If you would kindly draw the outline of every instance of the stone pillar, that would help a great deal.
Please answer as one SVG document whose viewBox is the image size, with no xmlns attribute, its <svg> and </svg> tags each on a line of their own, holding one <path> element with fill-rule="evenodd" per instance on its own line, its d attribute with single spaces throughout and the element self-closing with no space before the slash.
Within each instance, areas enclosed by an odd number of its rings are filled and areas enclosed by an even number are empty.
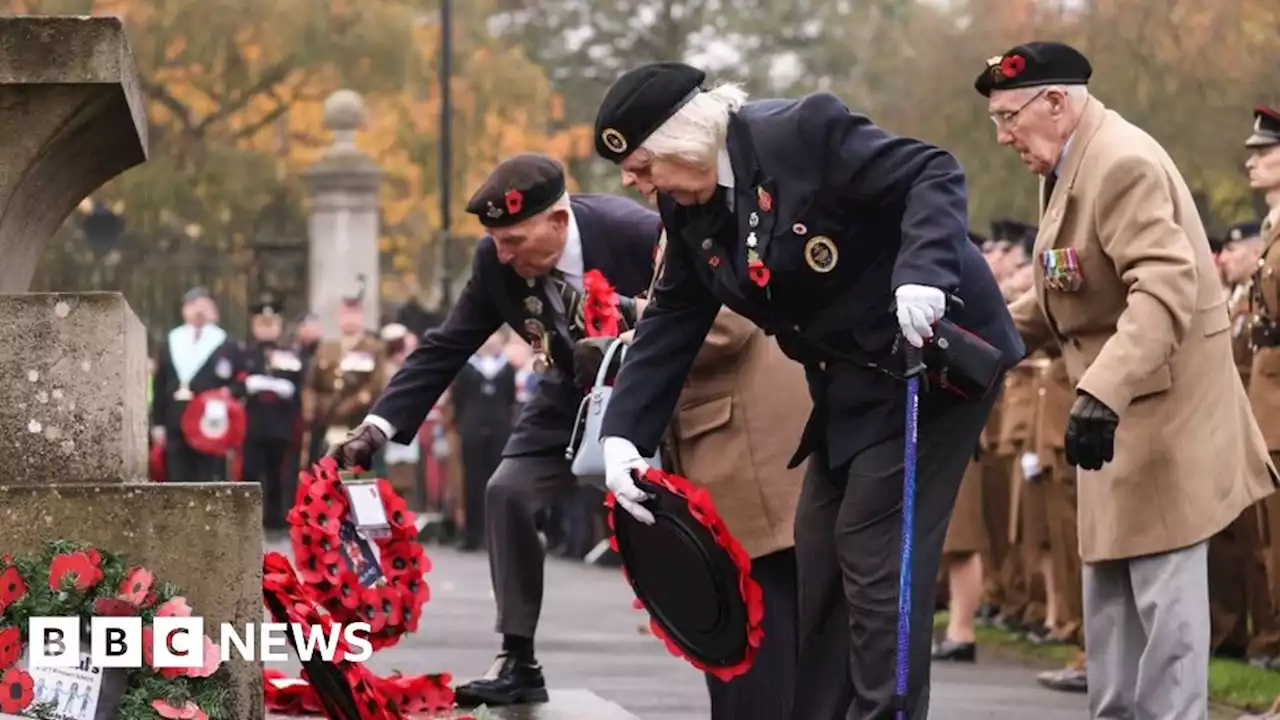
<svg viewBox="0 0 1280 720">
<path fill-rule="evenodd" d="M 325 124 L 334 134 L 333 144 L 305 175 L 310 193 L 309 241 L 310 245 L 310 309 L 319 316 L 326 338 L 338 337 L 337 312 L 341 298 L 364 289 L 364 308 L 370 325 L 378 322 L 380 308 L 379 287 L 379 191 L 382 173 L 379 167 L 355 145 L 355 136 L 364 119 L 364 106 L 360 95 L 350 90 L 340 90 L 327 97 L 325 104 Z"/>
<path fill-rule="evenodd" d="M 35 551 L 53 539 L 75 540 L 121 552 L 182 588 L 196 610 L 209 622 L 256 623 L 262 620 L 261 574 L 263 549 L 260 488 L 252 483 L 156 484 L 146 483 L 148 414 L 145 331 L 123 296 L 117 293 L 26 293 L 45 246 L 73 208 L 102 184 L 147 159 L 147 119 L 134 60 L 121 21 L 112 17 L 0 17 L 0 378 L 0 452 L 8 464 L 0 480 L 0 554 Z M 264 714 L 260 663 L 231 663 L 231 715 L 238 720 L 261 720 Z"/>
</svg>

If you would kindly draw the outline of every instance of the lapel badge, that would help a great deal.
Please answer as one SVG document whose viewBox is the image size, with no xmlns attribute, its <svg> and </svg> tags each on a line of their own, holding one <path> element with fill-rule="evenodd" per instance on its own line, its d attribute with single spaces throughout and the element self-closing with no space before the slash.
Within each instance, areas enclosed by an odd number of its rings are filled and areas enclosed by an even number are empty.
<svg viewBox="0 0 1280 720">
<path fill-rule="evenodd" d="M 221 379 L 225 380 L 230 378 L 232 374 L 232 367 L 230 361 L 224 357 L 220 357 L 215 364 L 215 374 Z"/>
<path fill-rule="evenodd" d="M 712 247 L 712 240 L 709 238 L 705 238 L 701 243 L 701 247 L 703 251 L 709 251 Z"/>
<path fill-rule="evenodd" d="M 838 251 L 836 246 L 830 238 L 823 236 L 814 236 L 805 243 L 804 250 L 804 257 L 807 264 L 813 272 L 827 273 L 835 269 L 838 259 Z"/>
<path fill-rule="evenodd" d="M 714 269 L 718 268 L 720 264 L 720 257 L 717 255 L 711 255 L 708 259 L 708 263 L 711 268 Z"/>
<path fill-rule="evenodd" d="M 761 186 L 757 186 L 757 198 L 760 211 L 767 213 L 771 211 L 773 200 L 771 194 Z"/>
<path fill-rule="evenodd" d="M 530 296 L 525 298 L 524 305 L 526 311 L 531 315 L 540 316 L 543 312 L 543 305 L 541 300 L 535 296 Z"/>
<path fill-rule="evenodd" d="M 807 227 L 802 223 L 797 222 L 792 226 L 792 230 L 794 234 L 802 236 L 807 234 Z"/>
<path fill-rule="evenodd" d="M 749 248 L 755 248 L 758 244 L 758 240 L 757 236 L 755 232 L 750 232 L 746 239 L 746 246 Z"/>
<path fill-rule="evenodd" d="M 759 223 L 759 217 L 758 213 L 753 211 L 750 214 L 748 219 L 750 228 L 756 228 Z"/>
</svg>

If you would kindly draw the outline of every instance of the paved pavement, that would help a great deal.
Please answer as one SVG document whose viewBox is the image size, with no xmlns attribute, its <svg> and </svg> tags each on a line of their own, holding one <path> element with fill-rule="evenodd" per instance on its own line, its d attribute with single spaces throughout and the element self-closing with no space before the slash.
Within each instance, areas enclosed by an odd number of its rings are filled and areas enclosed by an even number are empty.
<svg viewBox="0 0 1280 720">
<path fill-rule="evenodd" d="M 631 608 L 631 595 L 618 570 L 549 559 L 546 598 L 537 650 L 552 689 L 588 690 L 623 707 L 642 720 L 705 720 L 709 715 L 702 677 L 684 663 L 670 656 L 659 642 L 644 631 L 645 615 Z M 450 672 L 459 683 L 484 673 L 497 650 L 498 636 L 492 632 L 493 606 L 485 554 L 467 554 L 433 545 L 427 549 L 435 567 L 427 577 L 432 593 L 419 632 L 393 647 L 379 651 L 368 663 L 379 674 L 397 670 L 405 673 Z M 939 720 L 1069 720 L 1085 716 L 1084 697 L 1049 692 L 1036 686 L 1033 668 L 995 661 L 968 667 L 935 666 L 931 718 Z M 296 674 L 296 662 L 280 667 Z"/>
</svg>

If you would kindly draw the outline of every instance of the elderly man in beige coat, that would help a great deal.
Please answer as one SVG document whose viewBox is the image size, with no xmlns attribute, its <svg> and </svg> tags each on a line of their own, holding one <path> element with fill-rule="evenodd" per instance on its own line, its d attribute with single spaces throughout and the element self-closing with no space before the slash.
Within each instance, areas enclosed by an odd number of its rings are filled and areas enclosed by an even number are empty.
<svg viewBox="0 0 1280 720">
<path fill-rule="evenodd" d="M 1226 300 L 1192 196 L 1174 163 L 1154 139 L 1105 107 L 1086 90 L 1092 68 L 1080 52 L 1059 43 L 1032 42 L 990 59 L 974 85 L 988 100 L 999 143 L 1018 151 L 1024 164 L 1042 178 L 1043 215 L 1035 247 L 1035 288 L 1012 304 L 1011 311 L 1029 350 L 1056 339 L 1077 392 L 1065 440 L 1069 462 L 1079 467 L 1079 538 L 1084 567 L 1084 599 L 1090 716 L 1131 720 L 1199 720 L 1207 717 L 1209 630 L 1206 542 L 1248 506 L 1275 491 L 1275 472 L 1233 361 Z"/>
</svg>

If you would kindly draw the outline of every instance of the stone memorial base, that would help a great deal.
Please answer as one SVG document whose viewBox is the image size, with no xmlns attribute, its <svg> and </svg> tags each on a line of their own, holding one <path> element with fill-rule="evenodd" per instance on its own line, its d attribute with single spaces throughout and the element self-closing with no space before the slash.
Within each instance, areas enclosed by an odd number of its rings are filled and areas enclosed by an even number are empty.
<svg viewBox="0 0 1280 720">
<path fill-rule="evenodd" d="M 261 490 L 256 483 L 192 484 L 130 484 L 23 486 L 0 486 L 0 553 L 22 553 L 36 551 L 49 541 L 61 539 L 80 541 L 127 555 L 130 562 L 147 567 L 160 579 L 178 584 L 197 616 L 205 618 L 207 633 L 217 636 L 217 623 L 230 622 L 239 627 L 262 621 L 262 565 Z M 235 659 L 227 665 L 232 677 L 232 716 L 238 720 L 260 720 L 264 714 L 261 665 Z"/>
<path fill-rule="evenodd" d="M 542 704 L 489 708 L 477 717 L 486 720 L 639 720 L 636 716 L 628 712 L 618 705 L 603 699 L 588 690 L 553 690 L 550 694 L 550 702 Z M 461 709 L 442 714 L 416 714 L 411 716 L 411 720 L 451 720 L 470 716 L 478 711 L 472 709 Z M 289 716 L 271 714 L 266 720 L 324 720 L 319 716 Z"/>
</svg>

